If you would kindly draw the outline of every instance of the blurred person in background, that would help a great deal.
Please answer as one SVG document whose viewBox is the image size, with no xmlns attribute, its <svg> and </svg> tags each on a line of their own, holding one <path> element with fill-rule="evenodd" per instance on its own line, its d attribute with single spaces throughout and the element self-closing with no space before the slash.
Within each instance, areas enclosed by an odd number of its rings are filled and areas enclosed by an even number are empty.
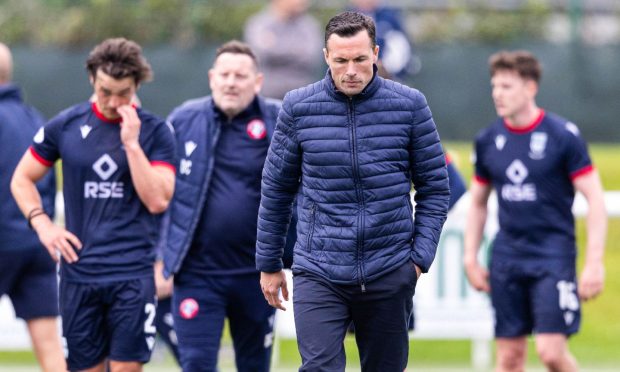
<svg viewBox="0 0 620 372">
<path fill-rule="evenodd" d="M 50 255 L 56 260 L 59 251 L 62 260 L 60 270 L 60 309 L 69 370 L 141 372 L 143 364 L 149 361 L 155 340 L 156 295 L 153 270 L 158 230 L 159 214 L 165 210 L 173 194 L 176 162 L 174 136 L 164 121 L 130 103 L 141 83 L 151 79 L 152 71 L 138 44 L 123 38 L 105 39 L 91 51 L 86 62 L 86 68 L 96 97 L 94 101 L 87 100 L 63 111 L 38 131 L 29 150 L 24 154 L 12 177 L 11 190 L 22 212 L 26 216 Z M 58 159 L 62 159 L 66 228 L 54 224 L 43 208 L 35 183 L 44 176 Z"/>
<path fill-rule="evenodd" d="M 230 41 L 218 47 L 213 65 L 208 73 L 211 95 L 187 101 L 172 111 L 168 119 L 175 130 L 180 165 L 175 194 L 169 211 L 165 216 L 161 239 L 164 244 L 164 276 L 174 275 L 173 306 L 174 325 L 178 339 L 182 367 L 184 371 L 216 371 L 220 344 L 225 321 L 227 317 L 234 346 L 237 371 L 268 371 L 270 363 L 275 310 L 265 302 L 259 284 L 259 273 L 255 267 L 255 250 L 260 193 L 261 173 L 281 102 L 259 96 L 263 80 L 255 55 L 247 44 L 237 41 Z"/>
<path fill-rule="evenodd" d="M 587 146 L 575 124 L 555 114 L 539 108 L 535 101 L 542 71 L 539 61 L 528 51 L 500 51 L 489 58 L 493 101 L 499 118 L 475 138 L 475 176 L 470 189 L 472 203 L 466 222 L 464 263 L 468 280 L 476 290 L 489 292 L 495 312 L 495 333 L 498 371 L 523 371 L 527 357 L 527 335 L 534 334 L 538 356 L 549 371 L 577 371 L 577 362 L 568 349 L 567 338 L 579 330 L 581 319 L 580 300 L 590 300 L 602 292 L 604 281 L 603 258 L 607 221 L 601 182 L 589 156 Z M 492 189 L 498 194 L 500 229 L 493 242 L 489 270 L 484 269 L 478 261 L 478 253 L 487 217 L 487 203 Z M 589 205 L 586 221 L 587 237 L 584 267 L 578 282 L 576 272 L 576 249 L 574 217 L 571 210 L 576 190 L 584 195 Z"/>
<path fill-rule="evenodd" d="M 379 48 L 379 59 L 377 63 L 381 77 L 402 81 L 418 73 L 421 68 L 421 63 L 419 58 L 415 53 L 412 42 L 403 23 L 400 9 L 384 5 L 382 0 L 350 0 L 350 10 L 360 12 L 369 16 L 376 22 L 376 37 Z"/>
<path fill-rule="evenodd" d="M 247 20 L 244 31 L 244 39 L 250 46 L 256 55 L 265 78 L 261 94 L 267 97 L 282 99 L 288 91 L 311 83 L 320 75 L 321 59 L 317 57 L 321 50 L 321 30 L 318 22 L 307 11 L 309 0 L 271 0 L 269 4 L 261 11 Z"/>
<path fill-rule="evenodd" d="M 0 147 L 2 151 L 0 158 L 0 204 L 2 208 L 0 219 L 0 295 L 6 294 L 11 300 L 17 317 L 24 319 L 27 325 L 35 355 L 43 371 L 66 371 L 58 327 L 58 287 L 55 263 L 43 248 L 35 232 L 29 228 L 29 222 L 24 218 L 10 192 L 10 183 L 11 177 L 21 157 L 32 141 L 33 136 L 44 125 L 44 119 L 37 111 L 23 102 L 19 88 L 11 82 L 12 74 L 12 56 L 9 48 L 0 42 Z M 56 187 L 54 174 L 52 170 L 37 183 L 37 189 L 41 196 L 41 211 L 53 218 Z"/>
</svg>

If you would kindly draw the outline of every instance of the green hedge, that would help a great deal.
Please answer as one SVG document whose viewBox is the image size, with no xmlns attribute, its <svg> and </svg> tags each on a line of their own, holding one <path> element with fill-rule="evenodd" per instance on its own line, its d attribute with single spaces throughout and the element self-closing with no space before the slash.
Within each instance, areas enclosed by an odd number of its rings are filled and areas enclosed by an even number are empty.
<svg viewBox="0 0 620 372">
<path fill-rule="evenodd" d="M 0 41 L 11 44 L 34 45 L 50 45 L 71 48 L 89 46 L 107 37 L 124 36 L 145 44 L 158 44 L 167 43 L 189 48 L 200 43 L 226 40 L 240 37 L 246 19 L 261 8 L 267 1 L 211 0 L 207 1 L 191 0 L 1 0 L 0 5 Z M 514 11 L 499 11 L 483 7 L 475 8 L 453 5 L 444 9 L 424 11 L 409 9 L 404 15 L 416 33 L 415 38 L 420 41 L 472 40 L 481 41 L 511 41 L 525 37 L 538 38 L 543 36 L 546 21 L 551 12 L 550 8 L 539 1 L 528 1 Z M 311 10 L 323 23 L 344 7 L 346 1 L 318 2 Z"/>
</svg>

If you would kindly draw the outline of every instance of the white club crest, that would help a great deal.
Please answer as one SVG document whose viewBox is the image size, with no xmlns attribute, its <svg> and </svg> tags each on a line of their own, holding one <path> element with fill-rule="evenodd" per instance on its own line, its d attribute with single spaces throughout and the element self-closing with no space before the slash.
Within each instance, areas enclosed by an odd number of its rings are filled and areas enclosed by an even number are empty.
<svg viewBox="0 0 620 372">
<path fill-rule="evenodd" d="M 187 157 L 189 157 L 194 151 L 197 147 L 197 145 L 195 142 L 191 141 L 186 141 L 185 144 L 185 152 Z"/>
<path fill-rule="evenodd" d="M 81 135 L 84 140 L 88 135 L 92 129 L 92 127 L 86 124 L 81 126 L 80 127 Z"/>
<path fill-rule="evenodd" d="M 504 147 L 506 142 L 506 138 L 505 136 L 500 134 L 501 135 L 496 136 L 495 141 L 496 147 L 500 152 Z"/>
<path fill-rule="evenodd" d="M 541 159 L 545 157 L 545 151 L 548 137 L 547 133 L 541 132 L 535 132 L 531 134 L 530 144 L 530 148 L 529 157 L 533 159 Z"/>
<path fill-rule="evenodd" d="M 262 120 L 258 119 L 253 119 L 255 120 L 252 120 L 247 124 L 246 131 L 250 138 L 254 139 L 255 140 L 260 140 L 265 138 L 266 136 L 266 128 L 265 124 Z"/>
</svg>

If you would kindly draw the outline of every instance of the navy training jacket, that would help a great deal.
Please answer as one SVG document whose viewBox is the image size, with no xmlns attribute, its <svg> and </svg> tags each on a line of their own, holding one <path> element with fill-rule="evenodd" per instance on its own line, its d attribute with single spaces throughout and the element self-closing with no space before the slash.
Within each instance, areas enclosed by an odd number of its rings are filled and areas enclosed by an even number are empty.
<svg viewBox="0 0 620 372">
<path fill-rule="evenodd" d="M 175 194 L 167 211 L 163 217 L 158 251 L 163 253 L 164 267 L 164 275 L 168 277 L 178 272 L 191 245 L 206 200 L 214 164 L 214 155 L 221 129 L 219 121 L 214 119 L 214 103 L 212 97 L 208 96 L 187 101 L 173 111 L 168 118 L 168 122 L 174 127 L 175 135 L 177 141 L 178 157 L 180 161 L 175 184 Z M 259 108 L 265 122 L 268 138 L 272 138 L 278 113 L 282 103 L 278 100 L 258 97 Z"/>
<path fill-rule="evenodd" d="M 434 258 L 441 230 L 446 217 L 450 195 L 445 158 L 434 122 L 425 98 L 419 91 L 377 76 L 375 67 L 375 76 L 361 93 L 350 98 L 337 90 L 328 71 L 324 79 L 311 85 L 289 92 L 284 99 L 263 171 L 261 203 L 259 213 L 256 261 L 258 271 L 276 272 L 282 269 L 282 256 L 292 203 L 301 182 L 297 210 L 298 218 L 293 270 L 307 271 L 341 284 L 365 284 L 399 267 L 410 259 L 426 273 Z M 415 223 L 412 217 L 410 194 L 412 181 L 416 191 Z"/>
<path fill-rule="evenodd" d="M 24 154 L 32 143 L 32 138 L 45 123 L 44 119 L 38 111 L 23 103 L 19 89 L 15 84 L 0 84 L 0 147 L 2 151 L 0 158 L 0 203 L 2 210 L 0 217 L 0 251 L 7 250 L 44 249 L 36 233 L 28 228 L 26 219 L 19 209 L 10 191 L 10 183 L 14 170 Z M 54 217 L 54 206 L 56 190 L 56 181 L 53 167 L 37 184 L 43 208 L 50 217 Z"/>
</svg>

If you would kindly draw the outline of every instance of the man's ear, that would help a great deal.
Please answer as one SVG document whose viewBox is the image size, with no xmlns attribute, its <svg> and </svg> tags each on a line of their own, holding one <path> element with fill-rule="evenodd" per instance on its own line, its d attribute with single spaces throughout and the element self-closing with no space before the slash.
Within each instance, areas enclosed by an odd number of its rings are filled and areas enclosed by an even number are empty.
<svg viewBox="0 0 620 372">
<path fill-rule="evenodd" d="M 257 96 L 260 92 L 260 91 L 262 88 L 264 80 L 264 76 L 262 73 L 258 73 L 256 77 L 255 83 L 255 87 L 254 91 Z"/>
<path fill-rule="evenodd" d="M 525 83 L 526 84 L 526 88 L 529 96 L 533 98 L 537 95 L 538 91 L 538 83 L 535 81 L 531 79 L 527 79 Z"/>
<path fill-rule="evenodd" d="M 323 48 L 323 52 L 325 61 L 329 66 L 329 57 L 327 48 Z"/>
</svg>

